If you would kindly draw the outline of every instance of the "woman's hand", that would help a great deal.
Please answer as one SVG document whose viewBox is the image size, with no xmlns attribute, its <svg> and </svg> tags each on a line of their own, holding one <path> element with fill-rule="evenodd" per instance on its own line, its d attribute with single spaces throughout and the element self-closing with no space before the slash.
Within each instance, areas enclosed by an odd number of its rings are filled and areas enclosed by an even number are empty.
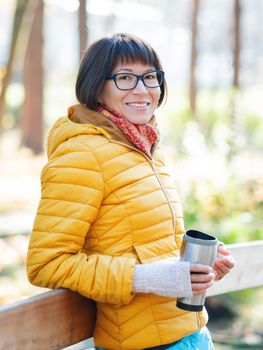
<svg viewBox="0 0 263 350">
<path fill-rule="evenodd" d="M 207 289 L 211 287 L 213 285 L 216 275 L 212 268 L 206 265 L 198 264 L 190 264 L 191 282 L 193 295 L 203 294 L 206 293 Z"/>
<path fill-rule="evenodd" d="M 218 250 L 218 254 L 215 262 L 213 267 L 215 274 L 215 280 L 221 280 L 225 275 L 229 273 L 231 269 L 235 266 L 235 262 L 231 254 L 225 247 L 223 243 L 219 243 Z"/>
</svg>

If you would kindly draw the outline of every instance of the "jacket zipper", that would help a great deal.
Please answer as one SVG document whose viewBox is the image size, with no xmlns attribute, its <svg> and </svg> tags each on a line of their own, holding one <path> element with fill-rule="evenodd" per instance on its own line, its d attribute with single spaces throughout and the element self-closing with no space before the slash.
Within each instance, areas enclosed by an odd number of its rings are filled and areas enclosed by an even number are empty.
<svg viewBox="0 0 263 350">
<path fill-rule="evenodd" d="M 169 199 L 166 191 L 164 187 L 156 170 L 152 160 L 145 154 L 141 151 L 136 148 L 118 141 L 117 141 L 110 140 L 110 142 L 122 145 L 126 147 L 134 150 L 138 152 L 144 156 L 150 164 L 157 179 L 166 198 L 168 204 L 170 208 L 172 215 L 173 227 L 175 233 L 175 217 L 173 211 L 172 206 Z M 196 317 L 198 329 L 199 331 L 201 328 L 201 324 L 198 312 L 196 312 Z"/>
<path fill-rule="evenodd" d="M 196 316 L 198 328 L 199 331 L 201 328 L 201 324 L 198 312 L 196 312 Z"/>
<path fill-rule="evenodd" d="M 174 213 L 172 207 L 172 206 L 168 197 L 166 190 L 163 185 L 158 174 L 152 161 L 149 158 L 149 161 L 151 165 L 155 175 L 160 185 L 165 196 L 169 206 L 172 214 L 173 230 L 175 233 L 175 229 L 176 223 Z"/>
<path fill-rule="evenodd" d="M 158 174 L 152 161 L 147 155 L 138 149 L 136 148 L 121 142 L 114 140 L 108 140 L 113 143 L 119 144 L 126 147 L 134 150 L 143 155 L 151 165 L 153 171 L 157 179 L 164 194 L 170 209 L 171 210 L 173 227 L 174 233 L 176 224 L 175 216 L 173 210 L 173 209 L 168 196 L 166 190 L 163 185 Z"/>
</svg>

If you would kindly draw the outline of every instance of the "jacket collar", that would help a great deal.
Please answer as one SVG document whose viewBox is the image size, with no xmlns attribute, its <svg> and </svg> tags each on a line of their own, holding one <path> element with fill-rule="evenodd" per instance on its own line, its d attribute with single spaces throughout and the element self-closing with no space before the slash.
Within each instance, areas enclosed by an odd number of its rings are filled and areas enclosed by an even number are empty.
<svg viewBox="0 0 263 350">
<path fill-rule="evenodd" d="M 77 104 L 68 108 L 68 118 L 73 122 L 80 124 L 91 124 L 100 129 L 104 129 L 108 134 L 106 137 L 114 142 L 120 143 L 125 145 L 130 148 L 136 148 L 140 151 L 137 147 L 127 140 L 125 136 L 115 123 L 108 118 L 105 117 L 100 113 L 93 110 L 89 109 L 83 105 Z M 152 149 L 153 153 L 156 148 L 158 141 L 154 145 Z"/>
</svg>

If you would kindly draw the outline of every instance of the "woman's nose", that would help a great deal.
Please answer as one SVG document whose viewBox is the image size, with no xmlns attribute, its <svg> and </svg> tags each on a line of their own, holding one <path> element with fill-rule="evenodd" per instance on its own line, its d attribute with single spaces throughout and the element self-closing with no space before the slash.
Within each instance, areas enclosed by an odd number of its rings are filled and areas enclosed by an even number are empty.
<svg viewBox="0 0 263 350">
<path fill-rule="evenodd" d="M 131 91 L 136 92 L 142 93 L 140 92 L 147 93 L 148 93 L 147 87 L 146 87 L 141 79 L 139 79 L 137 84 L 135 88 Z"/>
</svg>

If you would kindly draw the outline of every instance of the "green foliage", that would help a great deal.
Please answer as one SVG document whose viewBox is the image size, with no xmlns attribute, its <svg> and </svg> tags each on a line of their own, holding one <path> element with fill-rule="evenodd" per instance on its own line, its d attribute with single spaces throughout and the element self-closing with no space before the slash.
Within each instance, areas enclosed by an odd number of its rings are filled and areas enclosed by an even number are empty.
<svg viewBox="0 0 263 350">
<path fill-rule="evenodd" d="M 197 184 L 191 186 L 184 199 L 185 217 L 186 227 L 198 227 L 215 234 L 218 238 L 226 243 L 230 243 L 263 239 L 263 223 L 262 214 L 263 203 L 260 192 L 263 185 L 255 180 L 251 180 L 241 184 L 237 179 L 231 178 L 224 188 L 217 187 L 213 184 L 207 182 L 206 193 L 202 193 Z"/>
<path fill-rule="evenodd" d="M 263 239 L 263 222 L 262 215 L 263 201 L 262 188 L 263 176 L 258 176 L 261 172 L 255 173 L 247 171 L 245 175 L 243 170 L 249 166 L 247 162 L 252 160 L 259 170 L 259 163 L 262 158 L 261 152 L 263 145 L 262 137 L 263 131 L 263 119 L 259 110 L 254 107 L 255 102 L 260 105 L 261 94 L 254 90 L 248 90 L 241 92 L 230 89 L 214 91 L 200 90 L 197 97 L 197 111 L 194 116 L 189 109 L 186 90 L 183 89 L 179 91 L 171 90 L 165 112 L 171 126 L 168 131 L 168 141 L 173 147 L 177 163 L 191 163 L 196 155 L 191 155 L 191 149 L 198 153 L 201 162 L 209 154 L 219 155 L 223 165 L 219 170 L 225 184 L 218 184 L 216 179 L 210 177 L 203 179 L 196 168 L 191 180 L 187 179 L 187 188 L 183 194 L 183 199 L 186 227 L 195 227 L 212 232 L 226 243 Z M 194 125 L 195 134 L 188 135 L 188 143 L 193 140 L 193 144 L 188 150 L 185 146 L 185 140 L 190 125 Z M 210 167 L 214 165 L 208 163 L 214 158 L 210 157 L 206 162 Z M 198 137 L 199 143 L 195 144 L 194 136 Z M 237 158 L 239 163 L 238 167 L 234 164 Z"/>
<path fill-rule="evenodd" d="M 225 143 L 232 142 L 237 138 L 242 139 L 241 146 L 237 140 L 239 148 L 250 148 L 259 150 L 263 150 L 263 140 L 262 136 L 263 130 L 263 125 L 262 110 L 256 106 L 261 106 L 261 95 L 260 88 L 251 90 L 249 89 L 239 92 L 230 88 L 223 90 L 200 90 L 196 98 L 196 112 L 194 116 L 190 109 L 187 97 L 187 89 L 182 89 L 178 91 L 171 89 L 169 91 L 169 99 L 165 109 L 165 114 L 171 125 L 167 136 L 171 142 L 172 139 L 178 148 L 179 153 L 184 154 L 181 144 L 187 124 L 192 121 L 196 122 L 206 141 L 206 145 L 215 149 L 218 147 L 218 133 L 225 132 Z"/>
<path fill-rule="evenodd" d="M 263 148 L 263 136 L 262 138 L 263 133 L 263 129 L 262 116 L 250 113 L 249 113 L 245 116 L 244 121 L 244 125 L 246 132 L 247 142 L 250 147 L 251 147 L 262 150 Z"/>
</svg>

